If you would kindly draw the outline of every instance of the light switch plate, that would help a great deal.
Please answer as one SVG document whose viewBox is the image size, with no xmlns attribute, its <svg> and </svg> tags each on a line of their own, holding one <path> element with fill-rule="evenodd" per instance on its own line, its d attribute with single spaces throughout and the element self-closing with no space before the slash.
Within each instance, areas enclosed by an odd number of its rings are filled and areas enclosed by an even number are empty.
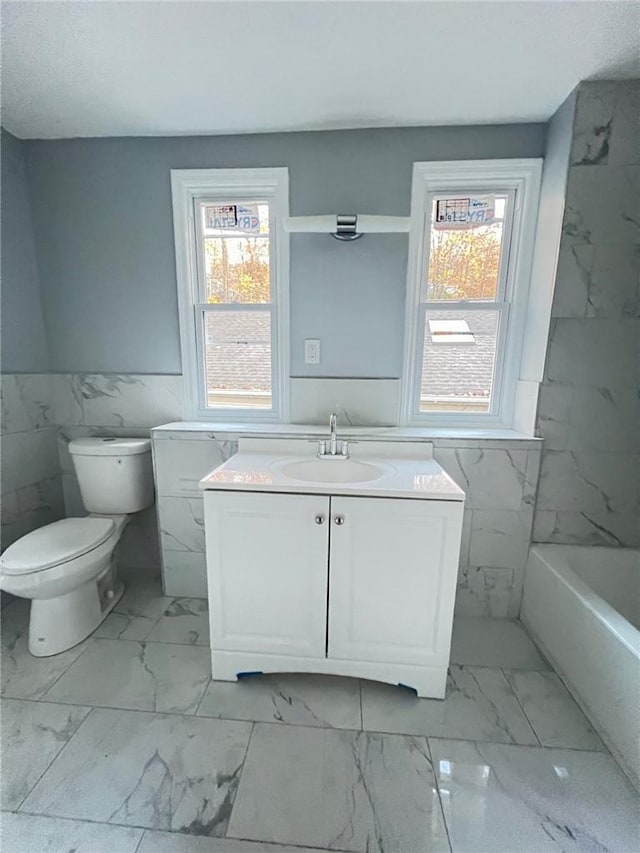
<svg viewBox="0 0 640 853">
<path fill-rule="evenodd" d="M 305 339 L 305 364 L 320 364 L 320 339 Z"/>
</svg>

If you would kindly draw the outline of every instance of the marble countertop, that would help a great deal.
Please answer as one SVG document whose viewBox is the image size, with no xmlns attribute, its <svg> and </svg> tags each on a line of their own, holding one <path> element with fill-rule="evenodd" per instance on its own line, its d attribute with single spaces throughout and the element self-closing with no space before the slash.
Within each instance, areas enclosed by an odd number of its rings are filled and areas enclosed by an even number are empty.
<svg viewBox="0 0 640 853">
<path fill-rule="evenodd" d="M 542 439 L 530 436 L 508 429 L 429 428 L 401 426 L 354 426 L 338 421 L 338 431 L 341 438 L 401 442 L 433 442 L 439 447 L 477 447 L 519 449 L 538 449 L 542 444 Z M 153 427 L 151 431 L 153 440 L 197 439 L 208 440 L 215 438 L 226 440 L 242 437 L 283 437 L 315 439 L 326 438 L 328 434 L 328 424 L 292 424 L 249 422 L 178 421 Z"/>
<path fill-rule="evenodd" d="M 452 439 L 469 439 L 542 443 L 541 438 L 524 434 L 511 429 L 501 428 L 435 428 L 400 426 L 356 426 L 338 423 L 340 437 L 376 438 L 395 441 L 429 441 L 435 438 Z M 326 437 L 328 430 L 327 424 L 295 424 L 250 422 L 177 421 L 153 427 L 151 432 L 159 438 L 165 433 L 191 432 L 243 434 L 249 436 L 289 436 L 296 437 L 315 436 Z"/>
<path fill-rule="evenodd" d="M 351 482 L 307 481 L 289 476 L 282 470 L 292 463 L 316 460 L 317 442 L 303 439 L 241 439 L 238 453 L 204 477 L 200 482 L 201 490 L 250 491 L 388 497 L 435 500 L 463 501 L 466 495 L 432 457 L 432 444 L 425 442 L 353 441 L 349 443 L 350 460 L 376 466 L 381 473 L 377 478 L 366 482 Z M 337 466 L 348 464 L 340 460 L 326 460 L 318 465 Z"/>
</svg>

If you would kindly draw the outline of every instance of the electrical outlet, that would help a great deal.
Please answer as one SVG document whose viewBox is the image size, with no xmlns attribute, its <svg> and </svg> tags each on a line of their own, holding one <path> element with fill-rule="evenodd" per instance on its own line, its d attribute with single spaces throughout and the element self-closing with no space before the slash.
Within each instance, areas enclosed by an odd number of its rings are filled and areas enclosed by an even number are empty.
<svg viewBox="0 0 640 853">
<path fill-rule="evenodd" d="M 320 339 L 305 339 L 305 364 L 320 364 Z"/>
</svg>

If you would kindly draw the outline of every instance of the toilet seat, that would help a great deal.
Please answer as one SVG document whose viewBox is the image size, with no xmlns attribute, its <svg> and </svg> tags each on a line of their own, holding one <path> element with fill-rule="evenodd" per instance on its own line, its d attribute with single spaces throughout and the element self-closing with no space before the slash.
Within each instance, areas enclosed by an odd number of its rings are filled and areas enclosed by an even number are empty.
<svg viewBox="0 0 640 853">
<path fill-rule="evenodd" d="M 63 519 L 33 531 L 12 544 L 0 557 L 0 570 L 3 575 L 24 575 L 39 572 L 71 561 L 99 547 L 114 533 L 116 526 L 112 518 L 91 517 Z"/>
</svg>

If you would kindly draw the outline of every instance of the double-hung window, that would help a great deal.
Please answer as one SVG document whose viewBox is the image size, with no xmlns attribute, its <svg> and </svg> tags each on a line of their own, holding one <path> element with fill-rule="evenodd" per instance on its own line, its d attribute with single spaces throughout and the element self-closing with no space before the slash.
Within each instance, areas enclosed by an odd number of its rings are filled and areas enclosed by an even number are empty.
<svg viewBox="0 0 640 853">
<path fill-rule="evenodd" d="M 403 388 L 403 422 L 426 425 L 485 427 L 511 426 L 526 314 L 540 178 L 540 160 L 414 163 L 407 297 L 405 364 Z"/>
<path fill-rule="evenodd" d="M 172 170 L 172 184 L 184 382 L 192 417 L 243 420 L 252 418 L 286 420 L 288 375 L 288 239 L 282 224 L 288 215 L 288 174 L 285 168 L 264 169 Z"/>
</svg>

